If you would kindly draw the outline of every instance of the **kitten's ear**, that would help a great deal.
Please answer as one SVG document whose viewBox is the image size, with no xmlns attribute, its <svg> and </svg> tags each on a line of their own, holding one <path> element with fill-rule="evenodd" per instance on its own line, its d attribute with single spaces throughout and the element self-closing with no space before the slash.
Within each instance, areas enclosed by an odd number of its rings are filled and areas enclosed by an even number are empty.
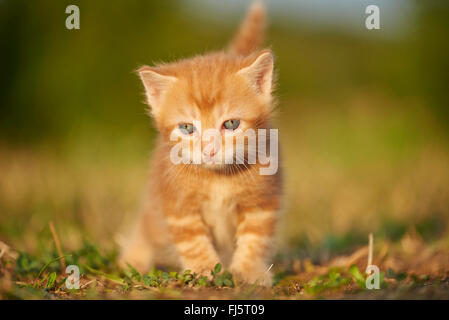
<svg viewBox="0 0 449 320">
<path fill-rule="evenodd" d="M 155 113 L 159 107 L 166 91 L 171 84 L 177 81 L 177 78 L 172 76 L 164 75 L 158 72 L 157 68 L 152 68 L 147 66 L 143 66 L 137 71 L 145 88 L 147 99 L 148 104 L 152 107 L 152 112 Z"/>
<path fill-rule="evenodd" d="M 270 98 L 271 94 L 273 78 L 273 56 L 271 50 L 262 50 L 258 55 L 251 63 L 250 65 L 241 69 L 236 73 L 244 77 L 257 92 L 267 98 Z"/>
</svg>

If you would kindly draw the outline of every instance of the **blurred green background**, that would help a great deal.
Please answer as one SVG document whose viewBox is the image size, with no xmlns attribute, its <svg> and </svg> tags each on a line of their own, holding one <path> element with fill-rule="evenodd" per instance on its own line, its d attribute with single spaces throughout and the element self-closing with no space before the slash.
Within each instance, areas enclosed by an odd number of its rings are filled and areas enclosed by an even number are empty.
<svg viewBox="0 0 449 320">
<path fill-rule="evenodd" d="M 366 241 L 368 231 L 393 240 L 414 225 L 422 237 L 430 240 L 446 232 L 449 215 L 449 87 L 449 3 L 442 1 L 300 1 L 267 1 L 270 21 L 266 43 L 274 50 L 279 78 L 277 94 L 280 100 L 278 117 L 286 174 L 286 207 L 279 240 L 285 245 L 323 244 L 332 250 L 347 243 Z M 118 233 L 125 229 L 138 207 L 145 185 L 148 161 L 156 133 L 144 110 L 142 88 L 134 71 L 141 65 L 177 59 L 225 47 L 235 31 L 248 5 L 249 1 L 106 1 L 0 0 L 1 77 L 0 94 L 0 239 L 19 249 L 34 250 L 51 237 L 47 227 L 48 221 L 53 220 L 61 234 L 61 240 L 66 248 L 78 246 L 84 237 L 106 247 L 114 246 Z M 364 8 L 369 4 L 378 4 L 381 11 L 381 30 L 366 30 Z M 77 3 L 81 12 L 81 30 L 66 30 L 65 7 Z"/>
</svg>

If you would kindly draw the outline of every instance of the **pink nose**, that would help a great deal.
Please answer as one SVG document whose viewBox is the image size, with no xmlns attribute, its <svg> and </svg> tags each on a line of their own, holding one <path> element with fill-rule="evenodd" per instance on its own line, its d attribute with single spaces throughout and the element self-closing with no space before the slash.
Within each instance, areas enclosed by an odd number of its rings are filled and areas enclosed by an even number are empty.
<svg viewBox="0 0 449 320">
<path fill-rule="evenodd" d="M 205 155 L 210 156 L 208 157 L 213 157 L 216 153 L 215 148 L 211 148 L 208 152 L 206 151 L 204 151 Z"/>
</svg>

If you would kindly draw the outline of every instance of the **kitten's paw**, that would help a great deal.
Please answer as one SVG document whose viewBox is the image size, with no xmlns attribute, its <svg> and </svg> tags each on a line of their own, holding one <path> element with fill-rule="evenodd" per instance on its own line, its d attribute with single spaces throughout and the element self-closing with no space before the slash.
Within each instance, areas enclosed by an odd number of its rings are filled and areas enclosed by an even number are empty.
<svg viewBox="0 0 449 320">
<path fill-rule="evenodd" d="M 151 257 L 151 255 L 147 253 L 137 252 L 125 252 L 119 257 L 118 262 L 118 264 L 121 268 L 126 270 L 129 269 L 128 264 L 132 266 L 134 268 L 141 273 L 146 273 L 150 268 L 152 264 Z"/>
<path fill-rule="evenodd" d="M 212 270 L 213 270 L 215 266 L 218 262 L 216 263 L 210 263 L 206 265 L 202 266 L 195 266 L 187 267 L 185 268 L 191 270 L 192 273 L 196 273 L 199 277 L 205 277 L 209 280 L 213 280 Z"/>
<path fill-rule="evenodd" d="M 266 287 L 272 287 L 272 275 L 271 271 L 267 268 L 268 269 L 260 268 L 256 268 L 252 270 L 243 270 L 240 268 L 231 266 L 230 271 L 237 283 L 255 284 Z"/>
<path fill-rule="evenodd" d="M 213 279 L 213 274 L 212 276 L 211 271 L 200 271 L 202 272 L 197 272 L 195 273 L 199 276 L 197 277 L 207 277 L 205 278 L 209 281 L 212 281 Z"/>
</svg>

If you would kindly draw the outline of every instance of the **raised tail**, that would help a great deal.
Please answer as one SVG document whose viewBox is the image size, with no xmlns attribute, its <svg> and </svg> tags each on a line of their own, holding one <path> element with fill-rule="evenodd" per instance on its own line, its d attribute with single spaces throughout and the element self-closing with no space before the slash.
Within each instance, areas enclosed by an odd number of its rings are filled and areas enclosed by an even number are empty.
<svg viewBox="0 0 449 320">
<path fill-rule="evenodd" d="M 249 9 L 237 33 L 231 43 L 229 49 L 231 53 L 244 56 L 250 55 L 250 54 L 259 49 L 263 41 L 265 26 L 266 14 L 264 6 L 261 1 L 256 0 Z"/>
</svg>

